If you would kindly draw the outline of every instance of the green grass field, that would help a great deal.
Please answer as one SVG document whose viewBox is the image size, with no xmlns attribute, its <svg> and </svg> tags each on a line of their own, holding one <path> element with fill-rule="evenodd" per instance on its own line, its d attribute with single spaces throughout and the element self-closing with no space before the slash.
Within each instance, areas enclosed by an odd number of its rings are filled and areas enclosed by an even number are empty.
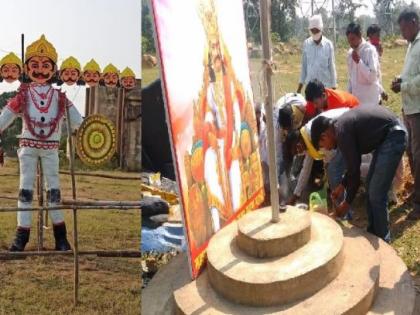
<svg viewBox="0 0 420 315">
<path fill-rule="evenodd" d="M 277 55 L 273 57 L 278 67 L 279 72 L 274 75 L 273 84 L 275 99 L 281 97 L 284 93 L 296 91 L 300 74 L 300 53 L 294 54 L 286 54 L 281 56 Z M 395 75 L 398 75 L 402 69 L 406 48 L 402 47 L 385 50 L 381 61 L 382 67 L 383 85 L 389 96 L 389 99 L 386 105 L 396 112 L 401 112 L 401 105 L 400 96 L 393 93 L 390 89 L 391 82 Z M 338 79 L 338 89 L 347 89 L 347 67 L 346 63 L 347 49 L 340 48 L 336 53 L 336 64 Z M 251 78 L 255 101 L 261 101 L 260 89 L 262 74 L 261 75 L 262 59 L 250 59 Z M 160 76 L 159 68 L 144 68 L 142 74 L 142 85 L 146 86 Z"/>
<path fill-rule="evenodd" d="M 139 314 L 141 287 L 141 265 L 139 259 L 119 258 L 99 258 L 85 255 L 80 258 L 80 305 L 73 308 L 73 257 L 51 257 L 29 258 L 19 261 L 0 261 L 0 314 L 84 314 Z M 103 212 L 82 210 L 78 212 L 79 250 L 94 250 L 116 249 L 138 250 L 140 237 L 140 215 L 138 210 L 122 211 L 111 210 Z M 93 200 L 137 200 L 140 196 L 140 184 L 138 180 L 121 180 L 80 176 L 76 176 L 78 198 Z M 11 200 L 17 196 L 19 178 L 16 159 L 7 159 L 4 167 L 0 169 L 0 206 L 16 206 L 16 200 Z M 13 237 L 16 225 L 16 213 L 0 213 L 0 250 L 5 251 Z M 71 199 L 70 176 L 60 175 L 63 198 Z M 30 242 L 27 246 L 27 250 L 36 250 L 36 214 L 34 214 Z M 53 249 L 54 240 L 52 234 L 52 229 L 44 231 L 45 237 L 44 246 L 48 249 Z M 68 210 L 65 214 L 69 241 L 72 242 L 72 213 Z M 125 172 L 108 171 L 100 173 L 129 176 Z"/>
<path fill-rule="evenodd" d="M 411 209 L 405 205 L 401 205 L 390 208 L 391 228 L 394 238 L 392 244 L 402 258 L 408 266 L 413 275 L 420 275 L 420 222 L 409 222 L 404 219 L 406 213 Z M 279 71 L 274 75 L 273 82 L 275 100 L 287 92 L 293 92 L 297 89 L 300 72 L 300 53 L 274 56 Z M 394 76 L 399 74 L 403 65 L 406 47 L 397 47 L 399 48 L 385 49 L 381 62 L 383 81 L 383 85 L 389 96 L 389 100 L 384 104 L 398 114 L 401 114 L 401 102 L 400 95 L 397 95 L 390 90 L 390 86 Z M 262 84 L 261 59 L 250 59 L 251 78 L 255 101 L 261 101 L 260 86 Z M 347 89 L 347 69 L 346 62 L 347 50 L 341 47 L 336 53 L 336 63 L 338 78 L 339 89 Z M 362 227 L 366 227 L 366 218 L 364 210 L 364 200 L 359 198 L 356 208 L 357 215 L 354 224 Z M 143 69 L 143 82 L 145 86 L 160 75 L 158 67 L 150 69 Z"/>
</svg>

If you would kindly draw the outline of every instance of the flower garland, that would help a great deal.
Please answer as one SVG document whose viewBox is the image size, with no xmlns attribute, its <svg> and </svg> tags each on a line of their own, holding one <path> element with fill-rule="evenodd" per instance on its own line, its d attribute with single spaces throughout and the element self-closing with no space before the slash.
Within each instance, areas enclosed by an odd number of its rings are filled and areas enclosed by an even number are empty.
<svg viewBox="0 0 420 315">
<path fill-rule="evenodd" d="M 45 93 L 38 93 L 34 87 L 32 90 L 31 85 L 28 89 L 33 103 L 38 110 L 38 111 L 42 113 L 46 113 L 48 112 L 51 105 L 53 96 L 54 94 L 54 90 L 52 90 L 52 86 L 50 86 L 49 90 Z M 32 91 L 33 91 L 39 96 L 43 99 L 44 99 L 49 95 L 45 108 L 41 107 L 37 102 L 36 98 Z M 43 105 L 42 102 L 41 105 Z"/>
<path fill-rule="evenodd" d="M 47 134 L 36 133 L 34 128 L 41 125 L 29 116 L 29 108 L 30 104 L 28 101 L 28 92 L 29 87 L 28 84 L 22 84 L 19 89 L 17 97 L 17 101 L 20 105 L 23 114 L 23 118 L 30 133 L 36 137 L 42 140 L 48 139 L 56 130 L 60 120 L 63 116 L 65 112 L 65 107 L 67 104 L 67 100 L 64 93 L 58 91 L 58 112 L 55 118 L 54 118 L 48 123 L 43 125 L 51 127 Z"/>
</svg>

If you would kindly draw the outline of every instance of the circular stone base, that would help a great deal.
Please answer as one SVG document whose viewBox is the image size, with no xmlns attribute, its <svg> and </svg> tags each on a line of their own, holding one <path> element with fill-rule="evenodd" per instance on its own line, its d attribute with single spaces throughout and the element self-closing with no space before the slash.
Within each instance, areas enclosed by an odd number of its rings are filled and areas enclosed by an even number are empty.
<svg viewBox="0 0 420 315">
<path fill-rule="evenodd" d="M 141 315 L 203 314 L 229 314 L 233 315 L 292 314 L 354 314 L 356 305 L 361 305 L 360 301 L 368 302 L 370 298 L 369 289 L 364 287 L 363 291 L 351 289 L 361 281 L 357 277 L 360 272 L 355 273 L 354 267 L 368 263 L 362 257 L 367 248 L 351 247 L 349 256 L 360 259 L 346 270 L 347 263 L 344 264 L 342 273 L 349 272 L 349 279 L 347 285 L 342 285 L 334 288 L 336 280 L 329 284 L 331 293 L 327 295 L 326 288 L 320 291 L 314 296 L 285 307 L 258 308 L 236 305 L 227 301 L 214 292 L 208 282 L 206 271 L 195 281 L 191 281 L 188 265 L 188 259 L 185 254 L 181 254 L 173 259 L 168 265 L 162 267 L 153 278 L 146 288 L 142 290 L 142 298 Z M 380 258 L 380 267 L 379 288 L 374 298 L 374 302 L 368 314 L 372 315 L 395 314 L 414 315 L 415 291 L 412 279 L 405 265 L 392 247 L 376 237 L 366 233 L 355 226 L 350 229 L 344 227 L 345 249 L 348 241 L 355 243 L 369 241 L 371 248 L 376 250 Z M 347 304 L 352 298 L 354 303 Z M 344 275 L 339 274 L 342 280 Z M 371 268 L 372 272 L 377 269 Z M 352 296 L 351 292 L 357 294 Z M 321 299 L 321 294 L 325 297 Z M 345 313 L 346 308 L 349 312 Z"/>
<path fill-rule="evenodd" d="M 285 213 L 279 213 L 279 222 L 275 223 L 271 221 L 272 215 L 272 207 L 268 207 L 248 213 L 238 221 L 238 234 L 236 241 L 238 248 L 247 254 L 251 256 L 259 258 L 280 257 L 285 256 L 295 251 L 309 242 L 311 235 L 311 218 L 309 212 L 295 207 L 288 207 Z"/>
<path fill-rule="evenodd" d="M 309 296 L 322 288 L 335 278 L 340 272 L 343 262 L 343 234 L 339 225 L 327 216 L 316 213 L 310 213 L 312 224 L 310 241 L 306 244 L 287 256 L 275 258 L 256 258 L 247 255 L 238 248 L 235 241 L 238 231 L 236 221 L 216 233 L 210 241 L 207 250 L 208 261 L 207 266 L 210 283 L 217 292 L 232 302 L 254 306 L 263 306 L 285 304 Z"/>
<path fill-rule="evenodd" d="M 247 306 L 232 302 L 216 293 L 213 289 L 209 272 L 207 271 L 195 281 L 174 292 L 176 314 L 190 314 L 223 315 L 227 314 L 258 315 L 266 314 L 277 315 L 289 315 L 338 314 L 355 315 L 366 314 L 371 307 L 378 289 L 380 268 L 378 255 L 366 239 L 346 238 L 344 246 L 345 261 L 341 272 L 334 280 L 317 292 L 310 296 L 291 303 L 276 306 L 264 307 Z M 272 291 L 271 296 L 279 296 L 285 293 L 284 291 Z M 319 280 L 314 278 L 314 282 Z M 248 292 L 240 292 L 244 294 Z"/>
</svg>

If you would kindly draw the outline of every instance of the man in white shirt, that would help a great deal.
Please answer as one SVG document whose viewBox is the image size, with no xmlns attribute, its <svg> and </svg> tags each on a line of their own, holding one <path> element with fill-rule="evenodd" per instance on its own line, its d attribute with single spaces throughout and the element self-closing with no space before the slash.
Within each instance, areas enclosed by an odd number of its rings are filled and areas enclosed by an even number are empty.
<svg viewBox="0 0 420 315">
<path fill-rule="evenodd" d="M 309 19 L 309 28 L 311 35 L 303 44 L 302 52 L 301 73 L 299 84 L 297 92 L 301 93 L 303 86 L 307 84 L 310 81 L 317 79 L 323 83 L 326 88 L 336 88 L 337 84 L 337 78 L 335 64 L 334 46 L 331 41 L 326 38 L 322 33 L 323 29 L 323 23 L 321 15 L 315 15 Z"/>
<path fill-rule="evenodd" d="M 380 66 L 378 54 L 375 47 L 364 39 L 362 36 L 360 24 L 350 23 L 347 28 L 346 34 L 348 42 L 351 48 L 348 53 L 347 60 L 349 79 L 348 91 L 358 98 L 360 102 L 364 106 L 378 105 L 380 101 L 382 90 L 380 82 Z"/>
</svg>

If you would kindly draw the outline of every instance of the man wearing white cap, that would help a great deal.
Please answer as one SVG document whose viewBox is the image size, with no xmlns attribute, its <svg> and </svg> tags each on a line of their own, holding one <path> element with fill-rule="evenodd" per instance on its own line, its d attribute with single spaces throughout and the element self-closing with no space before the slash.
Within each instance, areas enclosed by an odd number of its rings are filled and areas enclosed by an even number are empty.
<svg viewBox="0 0 420 315">
<path fill-rule="evenodd" d="M 312 36 L 304 41 L 302 52 L 302 58 L 301 75 L 297 92 L 300 93 L 304 85 L 313 80 L 316 79 L 322 82 L 326 88 L 336 88 L 337 82 L 334 49 L 332 42 L 322 35 L 323 27 L 323 23 L 321 15 L 314 15 L 309 20 L 309 29 Z"/>
</svg>

